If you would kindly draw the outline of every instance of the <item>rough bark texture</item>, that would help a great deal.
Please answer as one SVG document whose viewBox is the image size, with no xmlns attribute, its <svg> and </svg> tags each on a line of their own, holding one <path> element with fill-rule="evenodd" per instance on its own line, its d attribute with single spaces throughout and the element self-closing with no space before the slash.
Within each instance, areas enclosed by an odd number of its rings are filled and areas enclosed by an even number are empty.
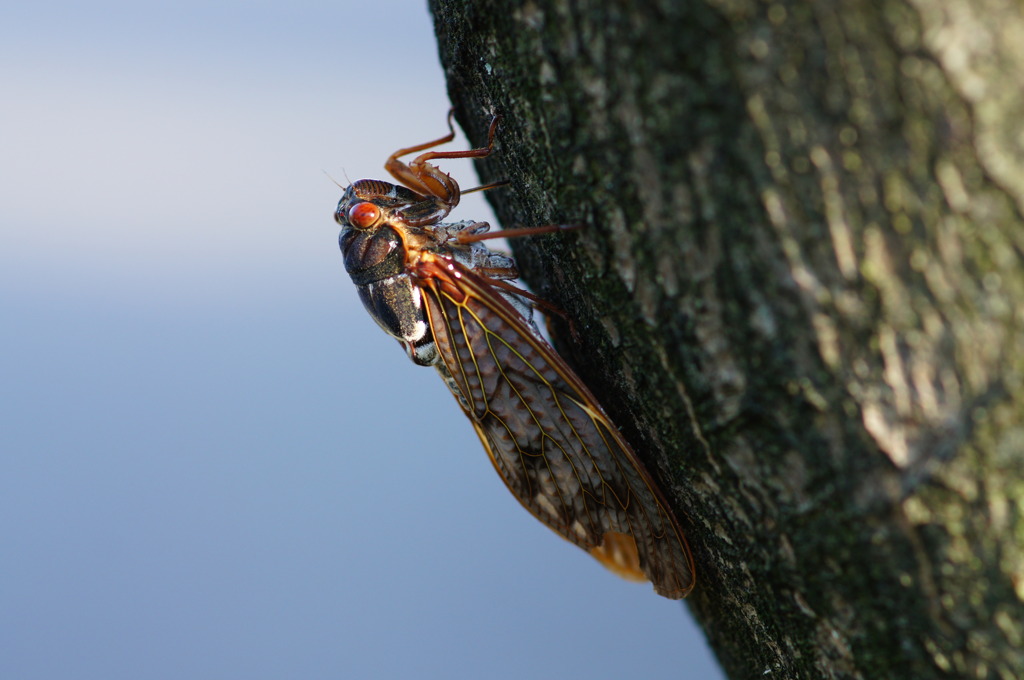
<svg viewBox="0 0 1024 680">
<path fill-rule="evenodd" d="M 528 283 L 574 318 L 580 339 L 554 329 L 559 350 L 574 363 L 666 489 L 689 534 L 697 563 L 697 587 L 689 602 L 730 678 L 1024 678 L 1024 444 L 1021 367 L 1024 357 L 1024 22 L 1019 4 L 988 0 L 884 0 L 877 2 L 531 0 L 526 2 L 432 0 L 441 55 L 459 122 L 480 143 L 491 113 L 503 113 L 498 154 L 479 164 L 485 180 L 509 178 L 512 187 L 488 193 L 504 226 L 584 222 L 586 230 L 514 244 Z"/>
</svg>

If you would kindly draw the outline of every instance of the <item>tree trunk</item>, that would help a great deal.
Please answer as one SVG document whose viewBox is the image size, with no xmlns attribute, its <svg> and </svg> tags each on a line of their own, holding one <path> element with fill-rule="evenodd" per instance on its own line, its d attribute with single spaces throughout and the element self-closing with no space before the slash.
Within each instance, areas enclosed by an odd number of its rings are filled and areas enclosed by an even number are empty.
<svg viewBox="0 0 1024 680">
<path fill-rule="evenodd" d="M 727 673 L 734 678 L 1024 678 L 1024 433 L 1021 415 L 1024 303 L 1024 18 L 1019 4 L 984 0 L 885 0 L 881 2 L 529 0 L 432 0 L 441 55 L 458 118 L 474 142 L 483 142 L 491 113 L 503 114 L 496 154 L 479 165 L 484 181 L 510 179 L 511 187 L 488 192 L 504 227 L 583 222 L 586 230 L 513 244 L 527 282 L 574 320 L 576 338 L 555 321 L 555 344 L 592 388 L 666 491 L 687 531 L 697 564 L 697 587 L 689 601 Z"/>
</svg>

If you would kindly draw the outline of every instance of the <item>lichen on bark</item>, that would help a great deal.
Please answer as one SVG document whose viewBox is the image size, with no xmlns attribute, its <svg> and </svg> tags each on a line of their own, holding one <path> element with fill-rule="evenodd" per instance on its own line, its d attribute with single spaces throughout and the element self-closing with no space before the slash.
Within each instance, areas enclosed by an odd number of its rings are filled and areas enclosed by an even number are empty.
<svg viewBox="0 0 1024 680">
<path fill-rule="evenodd" d="M 483 180 L 510 179 L 510 187 L 490 194 L 504 226 L 584 222 L 584 231 L 514 245 L 526 280 L 574 318 L 577 339 L 554 323 L 557 347 L 579 370 L 665 488 L 690 535 L 698 566 L 698 586 L 689 602 L 730 677 L 845 678 L 1024 677 L 1024 437 L 1021 398 L 1024 351 L 1024 108 L 1024 19 L 1018 6 L 993 0 L 834 2 L 535 0 L 519 2 L 432 0 L 440 51 L 458 120 L 479 141 L 492 113 L 503 114 L 498 153 L 479 165 Z"/>
</svg>

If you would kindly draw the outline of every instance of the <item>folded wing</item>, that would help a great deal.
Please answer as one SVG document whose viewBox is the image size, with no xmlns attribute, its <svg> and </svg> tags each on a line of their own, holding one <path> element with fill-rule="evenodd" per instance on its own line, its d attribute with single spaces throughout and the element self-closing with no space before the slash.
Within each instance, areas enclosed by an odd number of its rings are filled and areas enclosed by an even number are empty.
<svg viewBox="0 0 1024 680">
<path fill-rule="evenodd" d="M 586 387 L 557 354 L 487 279 L 453 261 L 424 263 L 420 273 L 430 325 L 442 361 L 438 368 L 474 425 L 498 473 L 522 505 L 554 531 L 583 548 L 618 575 L 635 580 L 650 580 L 659 594 L 672 598 L 683 598 L 694 586 L 692 558 L 677 522 L 644 467 Z"/>
</svg>

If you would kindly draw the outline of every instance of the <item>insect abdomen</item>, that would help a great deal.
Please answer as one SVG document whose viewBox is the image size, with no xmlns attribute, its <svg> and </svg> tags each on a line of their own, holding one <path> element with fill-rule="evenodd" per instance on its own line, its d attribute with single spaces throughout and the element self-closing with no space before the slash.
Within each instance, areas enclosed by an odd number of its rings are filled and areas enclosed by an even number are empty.
<svg viewBox="0 0 1024 680">
<path fill-rule="evenodd" d="M 384 331 L 401 341 L 413 362 L 422 365 L 434 365 L 437 357 L 432 334 L 422 306 L 422 295 L 418 286 L 413 283 L 405 268 L 405 254 L 395 233 L 390 229 L 385 228 L 370 232 L 349 229 L 342 232 L 339 241 L 343 254 L 346 268 L 356 286 L 360 299 L 371 316 Z"/>
</svg>

